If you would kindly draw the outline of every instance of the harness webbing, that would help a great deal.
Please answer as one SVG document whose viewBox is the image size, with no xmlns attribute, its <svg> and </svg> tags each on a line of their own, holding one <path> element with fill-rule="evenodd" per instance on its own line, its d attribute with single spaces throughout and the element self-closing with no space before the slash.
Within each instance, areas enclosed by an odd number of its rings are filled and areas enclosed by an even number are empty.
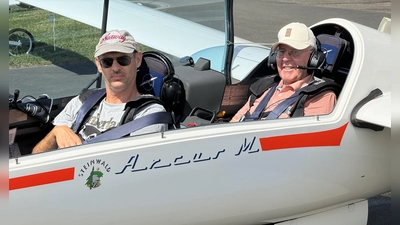
<svg viewBox="0 0 400 225">
<path fill-rule="evenodd" d="M 276 106 L 268 115 L 265 119 L 276 119 L 292 104 L 299 98 L 296 97 L 298 97 L 301 91 L 301 89 L 298 89 L 297 91 Z"/>
<path fill-rule="evenodd" d="M 81 124 L 83 121 L 88 112 L 96 105 L 97 105 L 100 100 L 105 96 L 105 89 L 100 89 L 95 91 L 90 95 L 87 98 L 83 103 L 81 107 L 78 111 L 77 117 L 72 127 L 71 128 L 76 134 L 79 128 L 80 128 Z"/>
<path fill-rule="evenodd" d="M 105 132 L 95 137 L 90 139 L 83 142 L 84 144 L 89 143 L 93 143 L 107 140 L 111 140 L 119 138 L 129 134 L 140 129 L 150 125 L 163 123 L 167 124 L 172 123 L 172 118 L 170 113 L 166 112 L 156 112 L 158 113 L 153 113 L 142 117 L 121 125 Z"/>
<path fill-rule="evenodd" d="M 310 85 L 316 81 L 314 80 L 313 80 L 306 86 L 302 88 L 299 89 L 289 97 L 279 104 L 270 112 L 266 118 L 267 119 L 276 119 L 291 105 L 296 101 L 298 100 L 298 97 L 303 90 L 309 85 Z"/>
<path fill-rule="evenodd" d="M 295 91 L 291 96 L 287 98 L 276 106 L 268 115 L 265 119 L 276 119 L 291 105 L 298 100 L 298 97 L 303 90 L 309 85 L 310 85 L 316 81 L 314 80 L 311 82 L 306 86 Z M 267 105 L 275 90 L 278 84 L 279 83 L 275 83 L 270 89 L 266 95 L 261 101 L 255 110 L 246 121 L 249 121 L 259 119 L 260 116 L 263 111 Z"/>
<path fill-rule="evenodd" d="M 268 103 L 268 102 L 272 96 L 278 84 L 279 83 L 275 83 L 270 89 L 266 95 L 264 97 L 256 108 L 254 112 L 246 119 L 244 120 L 246 121 L 250 121 L 255 120 L 259 118 L 262 112 Z"/>
<path fill-rule="evenodd" d="M 173 124 L 174 122 L 172 116 L 170 112 L 157 112 L 136 119 L 125 123 L 119 126 L 106 131 L 91 139 L 82 142 L 85 143 L 93 143 L 101 141 L 110 140 L 122 137 L 140 129 L 150 125 L 163 123 L 168 124 Z M 99 89 L 90 94 L 83 102 L 81 108 L 78 110 L 77 117 L 74 123 L 71 128 L 75 133 L 77 133 L 83 121 L 88 113 L 104 98 L 105 94 L 105 89 Z"/>
</svg>

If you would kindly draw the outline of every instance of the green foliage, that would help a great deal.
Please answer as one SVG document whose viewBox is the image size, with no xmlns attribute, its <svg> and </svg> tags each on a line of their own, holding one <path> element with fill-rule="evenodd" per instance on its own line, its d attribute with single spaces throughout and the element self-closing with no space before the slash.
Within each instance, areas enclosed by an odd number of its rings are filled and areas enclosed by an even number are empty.
<svg viewBox="0 0 400 225">
<path fill-rule="evenodd" d="M 36 8 L 26 7 L 12 7 L 9 11 L 9 30 L 16 28 L 22 28 L 27 30 L 33 35 L 35 42 L 35 47 L 31 53 L 14 56 L 9 56 L 9 67 L 23 67 L 39 65 L 79 63 L 93 61 L 94 50 L 101 32 L 101 30 L 87 25 L 62 16 L 54 14 L 54 24 L 50 23 L 50 12 Z"/>
<path fill-rule="evenodd" d="M 33 35 L 35 42 L 35 47 L 29 54 L 25 54 L 14 56 L 9 55 L 9 67 L 13 68 L 55 64 L 58 65 L 91 62 L 94 60 L 94 53 L 95 47 L 101 34 L 101 30 L 68 18 L 40 9 L 26 6 L 22 7 L 15 6 L 10 8 L 9 13 L 9 30 L 16 28 L 22 28 L 27 30 Z M 50 20 L 50 14 L 54 14 L 54 27 Z M 149 49 L 144 46 L 138 46 L 142 51 Z"/>
</svg>

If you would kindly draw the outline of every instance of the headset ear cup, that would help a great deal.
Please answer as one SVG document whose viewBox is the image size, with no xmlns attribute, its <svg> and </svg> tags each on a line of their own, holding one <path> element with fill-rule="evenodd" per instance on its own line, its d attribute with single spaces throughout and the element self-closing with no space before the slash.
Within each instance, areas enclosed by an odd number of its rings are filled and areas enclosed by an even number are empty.
<svg viewBox="0 0 400 225">
<path fill-rule="evenodd" d="M 316 53 L 318 54 L 318 58 L 317 67 L 321 69 L 323 69 L 325 65 L 326 61 L 326 57 L 325 53 L 320 50 Z"/>
<path fill-rule="evenodd" d="M 311 54 L 308 63 L 308 67 L 312 68 L 316 68 L 314 69 L 307 70 L 308 74 L 314 74 L 314 76 L 318 77 L 322 74 L 326 60 L 325 55 L 322 51 L 318 50 L 314 50 Z"/>
<path fill-rule="evenodd" d="M 325 55 L 322 51 L 316 50 L 314 50 L 311 54 L 308 63 L 308 67 L 319 68 L 325 63 Z"/>
<path fill-rule="evenodd" d="M 270 53 L 268 57 L 268 65 L 271 69 L 276 70 L 277 70 L 276 54 L 276 51 L 270 50 Z"/>
<path fill-rule="evenodd" d="M 316 38 L 316 41 L 317 49 L 315 49 L 311 54 L 308 63 L 308 67 L 316 68 L 318 69 L 313 72 L 319 73 L 322 73 L 323 71 L 326 60 L 326 57 L 322 50 L 321 45 L 321 44 L 318 38 Z M 314 71 L 311 70 L 308 70 L 309 75 L 310 74 Z"/>
<path fill-rule="evenodd" d="M 166 110 L 171 112 L 172 111 L 175 113 L 180 115 L 183 114 L 184 105 L 185 101 L 185 94 L 183 90 L 183 84 L 180 80 L 171 76 L 169 77 L 165 77 L 168 78 L 164 80 L 163 86 L 161 92 L 160 98 L 164 103 L 166 107 Z"/>
<path fill-rule="evenodd" d="M 314 50 L 313 51 L 310 56 L 308 62 L 307 67 L 317 67 L 318 56 L 316 52 L 318 51 Z"/>
<path fill-rule="evenodd" d="M 318 68 L 322 68 L 322 67 L 325 63 L 325 54 L 321 51 L 315 50 L 311 53 L 310 58 L 308 61 L 308 67 Z"/>
</svg>

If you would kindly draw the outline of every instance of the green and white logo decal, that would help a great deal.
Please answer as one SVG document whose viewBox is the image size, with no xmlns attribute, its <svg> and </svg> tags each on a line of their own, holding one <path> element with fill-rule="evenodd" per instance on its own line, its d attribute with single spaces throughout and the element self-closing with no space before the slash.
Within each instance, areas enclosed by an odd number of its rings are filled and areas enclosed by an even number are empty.
<svg viewBox="0 0 400 225">
<path fill-rule="evenodd" d="M 92 170 L 89 176 L 86 180 L 87 181 L 85 185 L 90 188 L 90 189 L 99 187 L 101 185 L 100 178 L 103 177 L 103 174 L 98 167 L 96 171 L 95 171 L 93 165 Z"/>
</svg>

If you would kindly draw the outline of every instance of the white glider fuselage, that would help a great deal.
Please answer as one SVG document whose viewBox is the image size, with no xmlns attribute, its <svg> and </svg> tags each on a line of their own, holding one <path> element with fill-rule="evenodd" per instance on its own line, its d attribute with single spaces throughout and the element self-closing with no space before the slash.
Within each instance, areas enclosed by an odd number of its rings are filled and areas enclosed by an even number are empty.
<svg viewBox="0 0 400 225">
<path fill-rule="evenodd" d="M 382 98 L 390 98 L 390 71 L 384 58 L 375 52 L 390 52 L 391 36 L 386 34 L 376 35 L 376 30 L 345 20 L 336 18 L 323 21 L 313 26 L 333 23 L 344 27 L 351 35 L 354 41 L 354 57 L 349 73 L 333 112 L 328 115 L 285 119 L 235 123 L 222 123 L 167 131 L 163 133 L 151 134 L 67 148 L 41 154 L 31 155 L 9 160 L 10 189 L 9 194 L 10 224 L 59 224 L 109 223 L 129 224 L 255 224 L 288 220 L 359 202 L 390 190 L 390 117 L 375 123 L 385 127 L 382 131 L 356 127 L 351 122 L 352 112 L 356 105 L 374 89 L 379 88 L 383 93 Z M 390 105 L 383 104 L 382 112 L 390 111 Z M 370 122 L 371 117 L 363 116 L 365 121 Z M 17 216 L 22 209 L 24 217 Z"/>
</svg>

